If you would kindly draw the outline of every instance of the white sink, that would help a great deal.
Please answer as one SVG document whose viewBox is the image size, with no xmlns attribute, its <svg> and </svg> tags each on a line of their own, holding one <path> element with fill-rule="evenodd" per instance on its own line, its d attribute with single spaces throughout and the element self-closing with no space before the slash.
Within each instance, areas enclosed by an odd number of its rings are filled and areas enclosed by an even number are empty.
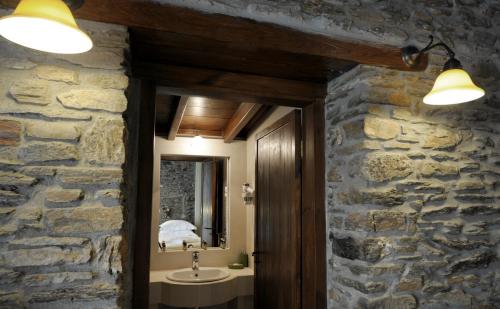
<svg viewBox="0 0 500 309">
<path fill-rule="evenodd" d="M 168 272 L 166 276 L 167 279 L 178 282 L 193 283 L 198 283 L 218 281 L 226 278 L 230 275 L 228 272 L 218 268 L 201 268 L 197 271 L 187 268 Z"/>
</svg>

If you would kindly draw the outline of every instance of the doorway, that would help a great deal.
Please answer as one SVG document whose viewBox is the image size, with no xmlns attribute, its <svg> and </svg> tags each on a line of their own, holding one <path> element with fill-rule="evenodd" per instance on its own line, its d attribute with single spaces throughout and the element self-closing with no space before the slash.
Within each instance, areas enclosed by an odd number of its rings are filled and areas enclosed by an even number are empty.
<svg viewBox="0 0 500 309">
<path fill-rule="evenodd" d="M 247 103 L 249 111 L 252 105 L 275 106 L 287 106 L 300 109 L 302 114 L 296 117 L 301 125 L 298 130 L 303 143 L 295 150 L 302 150 L 299 178 L 298 198 L 301 209 L 294 213 L 295 227 L 307 225 L 308 229 L 296 229 L 298 237 L 294 261 L 295 277 L 300 279 L 295 282 L 294 303 L 295 308 L 326 308 L 326 244 L 324 190 L 325 186 L 324 157 L 324 100 L 326 93 L 326 85 L 319 76 L 298 76 L 301 68 L 321 59 L 312 57 L 302 58 L 305 64 L 291 54 L 282 52 L 260 52 L 241 46 L 230 48 L 213 41 L 202 41 L 212 47 L 203 51 L 209 62 L 204 63 L 201 57 L 190 57 L 186 55 L 198 55 L 202 52 L 198 49 L 201 43 L 197 38 L 187 37 L 183 41 L 175 40 L 171 33 L 154 32 L 131 28 L 132 73 L 137 102 L 141 106 L 139 126 L 139 149 L 141 149 L 139 160 L 138 195 L 136 219 L 134 275 L 134 308 L 148 308 L 149 256 L 143 252 L 150 252 L 151 200 L 152 175 L 154 158 L 154 139 L 156 114 L 161 111 L 156 110 L 154 101 L 157 89 L 179 97 L 202 96 Z M 241 56 L 239 63 L 227 62 L 228 57 Z M 280 68 L 280 72 L 268 70 L 270 61 L 274 63 L 273 68 Z M 239 128 L 241 123 L 236 122 L 230 127 Z M 156 41 L 150 40 L 153 34 Z M 248 55 L 251 51 L 251 62 Z"/>
</svg>

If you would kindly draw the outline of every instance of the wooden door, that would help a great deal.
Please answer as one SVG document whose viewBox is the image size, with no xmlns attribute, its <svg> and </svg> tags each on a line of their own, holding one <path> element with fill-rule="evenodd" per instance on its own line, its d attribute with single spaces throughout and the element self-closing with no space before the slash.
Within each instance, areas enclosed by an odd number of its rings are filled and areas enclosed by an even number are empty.
<svg viewBox="0 0 500 309">
<path fill-rule="evenodd" d="M 255 308 L 290 309 L 301 307 L 301 147 L 300 111 L 294 111 L 278 121 L 270 127 L 257 135 L 256 185 L 257 189 L 255 247 Z"/>
</svg>

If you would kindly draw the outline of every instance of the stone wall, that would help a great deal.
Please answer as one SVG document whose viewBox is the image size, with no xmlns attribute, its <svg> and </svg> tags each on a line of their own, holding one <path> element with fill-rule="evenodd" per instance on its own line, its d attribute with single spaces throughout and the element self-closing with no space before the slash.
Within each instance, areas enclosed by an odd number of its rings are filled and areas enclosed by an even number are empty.
<svg viewBox="0 0 500 309">
<path fill-rule="evenodd" d="M 162 160 L 160 167 L 160 224 L 168 220 L 175 219 L 188 221 L 194 224 L 195 210 L 195 176 L 196 162 Z"/>
<path fill-rule="evenodd" d="M 326 110 L 327 146 L 328 275 L 329 308 L 362 308 L 496 308 L 500 302 L 500 276 L 498 258 L 500 228 L 498 188 L 500 181 L 499 159 L 500 141 L 500 111 L 492 106 L 496 106 L 496 101 L 480 101 L 457 106 L 431 107 L 420 103 L 436 75 L 437 66 L 431 66 L 426 73 L 406 73 L 364 66 L 360 66 L 330 84 Z"/>
<path fill-rule="evenodd" d="M 95 46 L 90 52 L 74 56 L 52 55 L 26 49 L 1 39 L 0 46 L 0 308 L 115 308 L 124 302 L 125 288 L 121 283 L 126 261 L 120 252 L 127 252 L 126 232 L 123 228 L 126 216 L 123 186 L 126 135 L 122 113 L 128 108 L 124 91 L 129 83 L 124 71 L 124 51 L 128 46 L 126 28 L 95 23 L 80 23 L 93 38 Z"/>
</svg>

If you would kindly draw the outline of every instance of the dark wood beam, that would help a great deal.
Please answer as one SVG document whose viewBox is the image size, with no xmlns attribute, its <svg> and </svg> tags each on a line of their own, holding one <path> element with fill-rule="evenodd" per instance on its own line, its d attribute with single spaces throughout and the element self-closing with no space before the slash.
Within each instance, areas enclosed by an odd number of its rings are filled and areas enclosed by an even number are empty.
<svg viewBox="0 0 500 309">
<path fill-rule="evenodd" d="M 132 73 L 135 77 L 156 81 L 168 94 L 185 96 L 194 95 L 198 96 L 215 97 L 226 100 L 255 103 L 285 105 L 295 107 L 302 107 L 315 100 L 326 96 L 326 85 L 321 83 L 315 83 L 282 79 L 255 75 L 180 66 L 144 62 L 133 64 Z"/>
<path fill-rule="evenodd" d="M 233 142 L 240 132 L 250 121 L 258 112 L 262 106 L 261 104 L 253 103 L 241 103 L 238 109 L 228 123 L 224 131 L 224 142 L 229 143 Z"/>
<path fill-rule="evenodd" d="M 379 66 L 408 71 L 425 69 L 427 62 L 427 57 L 418 68 L 410 69 L 403 62 L 401 56 L 401 49 L 380 44 L 357 42 L 332 38 L 322 35 L 306 33 L 288 28 L 267 23 L 262 23 L 247 19 L 217 14 L 209 14 L 186 8 L 160 4 L 152 2 L 121 0 L 86 0 L 83 6 L 75 12 L 76 17 L 84 19 L 123 25 L 131 27 L 138 27 L 191 35 L 223 42 L 238 44 L 246 44 L 259 48 L 285 51 L 305 55 L 313 55 L 356 62 L 357 63 Z M 16 0 L 0 0 L 0 4 L 13 7 L 19 2 Z"/>
<path fill-rule="evenodd" d="M 177 134 L 183 117 L 187 106 L 188 97 L 184 96 L 182 96 L 179 101 L 173 121 L 168 134 L 168 140 L 174 140 Z"/>
<path fill-rule="evenodd" d="M 151 62 L 167 63 L 175 65 L 198 67 L 274 77 L 295 80 L 302 80 L 312 82 L 326 82 L 357 65 L 357 63 L 324 57 L 292 53 L 283 51 L 257 48 L 249 44 L 235 44 L 181 34 L 140 28 L 130 28 L 130 35 L 131 51 L 135 60 Z"/>
</svg>

